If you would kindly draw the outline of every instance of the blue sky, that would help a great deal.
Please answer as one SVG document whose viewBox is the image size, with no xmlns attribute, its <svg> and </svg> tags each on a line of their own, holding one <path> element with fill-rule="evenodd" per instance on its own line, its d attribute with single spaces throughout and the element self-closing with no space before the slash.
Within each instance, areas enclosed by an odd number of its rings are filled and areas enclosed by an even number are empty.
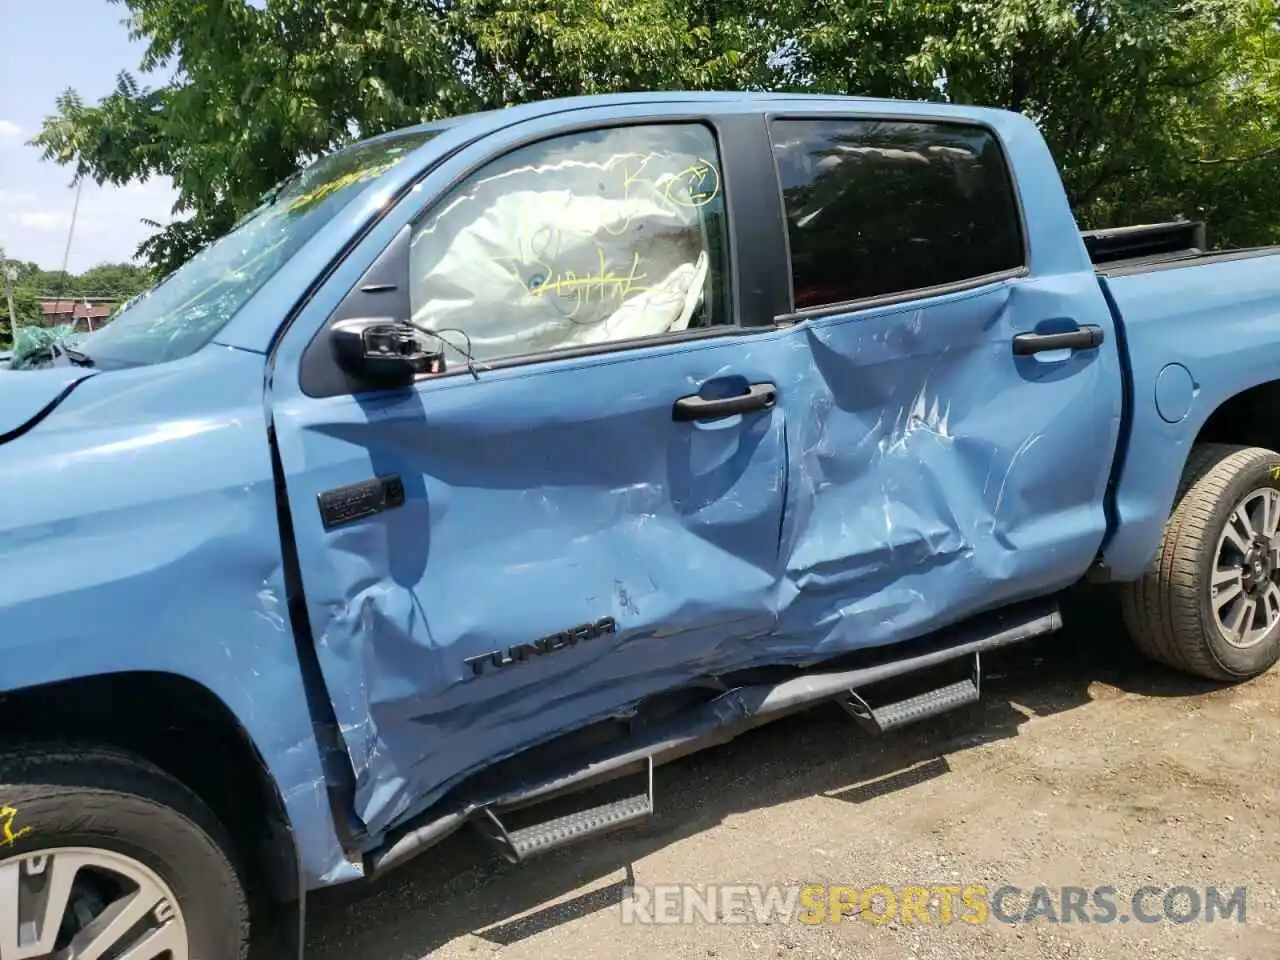
<svg viewBox="0 0 1280 960">
<path fill-rule="evenodd" d="M 44 117 L 53 112 L 55 99 L 67 86 L 76 89 L 87 102 L 93 102 L 112 91 L 119 70 L 137 71 L 142 45 L 131 42 L 123 22 L 125 7 L 105 0 L 16 0 L 4 4 L 4 54 L 0 56 L 0 241 L 10 258 L 34 261 L 47 270 L 61 265 L 75 198 L 70 170 L 41 160 L 39 151 L 25 144 L 39 129 Z M 168 222 L 175 197 L 167 177 L 116 189 L 85 183 L 68 260 L 68 269 L 78 273 L 97 263 L 130 261 L 138 243 L 152 232 L 139 218 Z M 159 78 L 137 77 L 143 85 L 158 85 Z"/>
</svg>

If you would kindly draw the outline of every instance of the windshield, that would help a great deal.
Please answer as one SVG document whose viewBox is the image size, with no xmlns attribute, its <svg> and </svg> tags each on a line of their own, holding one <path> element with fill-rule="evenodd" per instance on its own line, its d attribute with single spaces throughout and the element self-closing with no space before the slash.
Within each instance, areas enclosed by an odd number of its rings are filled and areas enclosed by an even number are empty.
<svg viewBox="0 0 1280 960">
<path fill-rule="evenodd" d="M 155 364 L 189 355 L 207 343 L 301 246 L 363 190 L 367 183 L 395 165 L 404 156 L 439 133 L 439 129 L 422 129 L 356 145 L 323 158 L 269 192 L 266 201 L 237 225 L 148 292 L 126 305 L 109 324 L 75 342 L 76 351 L 107 367 Z"/>
</svg>

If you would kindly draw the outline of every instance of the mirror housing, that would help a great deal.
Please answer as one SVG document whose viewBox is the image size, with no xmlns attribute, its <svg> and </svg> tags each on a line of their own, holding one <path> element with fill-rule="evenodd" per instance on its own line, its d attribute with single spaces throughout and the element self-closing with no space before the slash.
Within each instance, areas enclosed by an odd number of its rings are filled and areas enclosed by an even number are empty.
<svg viewBox="0 0 1280 960">
<path fill-rule="evenodd" d="M 406 223 L 351 288 L 302 352 L 298 381 L 304 394 L 313 398 L 359 395 L 366 392 L 407 387 L 423 374 L 444 372 L 443 345 L 406 322 L 414 315 L 410 294 L 410 251 L 412 227 Z"/>
<path fill-rule="evenodd" d="M 418 375 L 444 372 L 443 352 L 439 345 L 431 343 L 413 327 L 393 317 L 342 319 L 331 325 L 329 332 L 330 345 L 335 362 L 347 374 L 357 380 L 379 387 L 397 387 L 411 384 Z"/>
</svg>

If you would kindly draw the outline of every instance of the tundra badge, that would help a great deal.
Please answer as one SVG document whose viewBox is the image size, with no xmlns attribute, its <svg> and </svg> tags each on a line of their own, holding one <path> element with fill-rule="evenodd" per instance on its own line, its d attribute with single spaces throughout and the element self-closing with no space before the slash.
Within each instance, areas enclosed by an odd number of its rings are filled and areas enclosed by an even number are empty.
<svg viewBox="0 0 1280 960">
<path fill-rule="evenodd" d="M 580 642 L 592 640 L 605 635 L 616 633 L 616 621 L 611 617 L 604 617 L 594 622 L 575 626 L 559 632 L 545 636 L 531 642 L 510 647 L 506 650 L 497 650 L 465 659 L 464 663 L 470 666 L 474 676 L 479 676 L 491 668 L 498 669 L 574 646 Z"/>
</svg>

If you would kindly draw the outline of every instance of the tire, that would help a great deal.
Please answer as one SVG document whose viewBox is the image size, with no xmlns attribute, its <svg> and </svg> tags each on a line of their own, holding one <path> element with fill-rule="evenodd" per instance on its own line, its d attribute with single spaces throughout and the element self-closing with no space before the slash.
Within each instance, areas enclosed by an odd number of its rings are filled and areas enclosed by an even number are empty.
<svg viewBox="0 0 1280 960">
<path fill-rule="evenodd" d="M 1261 675 L 1280 660 L 1280 625 L 1275 625 L 1249 646 L 1233 645 L 1214 611 L 1212 578 L 1218 565 L 1219 542 L 1235 509 L 1250 496 L 1271 496 L 1265 490 L 1280 491 L 1280 454 L 1263 448 L 1222 444 L 1205 444 L 1193 448 L 1181 480 L 1175 502 L 1153 562 L 1140 579 L 1121 588 L 1121 608 L 1127 630 L 1139 649 L 1153 660 L 1189 674 L 1216 681 L 1237 682 Z"/>
<path fill-rule="evenodd" d="M 150 935 L 157 938 L 139 953 L 150 957 L 162 940 L 175 936 L 186 941 L 186 955 L 197 960 L 243 960 L 248 950 L 249 917 L 245 893 L 230 855 L 231 845 L 221 824 L 198 797 L 174 778 L 142 759 L 109 749 L 64 746 L 22 747 L 0 749 L 0 902 L 28 886 L 19 898 L 19 917 L 23 916 L 26 895 L 34 905 L 59 875 L 75 874 L 76 886 L 66 912 L 50 909 L 49 916 L 62 912 L 69 927 L 58 938 L 57 947 L 65 947 L 68 934 L 99 923 L 132 888 L 129 882 L 143 876 L 147 890 L 163 894 L 157 906 L 147 906 L 142 926 L 101 935 L 115 947 L 109 955 Z M 17 932 L 0 928 L 0 955 Z M 23 934 L 30 953 L 30 938 L 42 936 L 40 929 Z M 0 908 L 0 927 L 5 923 L 6 911 Z M 48 937 L 52 924 L 41 924 Z"/>
</svg>

